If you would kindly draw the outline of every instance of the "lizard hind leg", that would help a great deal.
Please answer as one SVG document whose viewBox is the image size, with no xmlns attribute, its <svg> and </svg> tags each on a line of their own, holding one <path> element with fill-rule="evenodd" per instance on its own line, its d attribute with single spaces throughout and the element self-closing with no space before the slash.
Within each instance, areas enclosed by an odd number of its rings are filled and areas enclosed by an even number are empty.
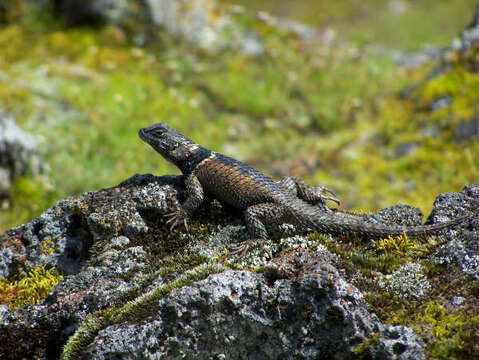
<svg viewBox="0 0 479 360">
<path fill-rule="evenodd" d="M 261 246 L 264 244 L 264 240 L 268 238 L 268 233 L 265 224 L 276 223 L 280 224 L 285 217 L 286 213 L 284 206 L 274 203 L 261 203 L 259 204 L 253 205 L 247 208 L 245 213 L 246 226 L 251 239 L 242 242 L 236 247 L 232 249 L 231 254 L 237 254 L 244 255 L 249 248 Z"/>
</svg>

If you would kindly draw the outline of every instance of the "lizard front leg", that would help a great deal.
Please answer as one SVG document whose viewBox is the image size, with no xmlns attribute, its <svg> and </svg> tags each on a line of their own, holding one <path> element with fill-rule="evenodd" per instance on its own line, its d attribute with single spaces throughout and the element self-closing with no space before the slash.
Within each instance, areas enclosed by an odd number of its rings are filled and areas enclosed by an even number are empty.
<svg viewBox="0 0 479 360">
<path fill-rule="evenodd" d="M 242 256 L 252 245 L 256 246 L 261 245 L 268 236 L 267 230 L 265 224 L 276 223 L 280 223 L 285 219 L 286 213 L 285 208 L 281 205 L 274 203 L 263 203 L 259 204 L 253 205 L 246 209 L 245 214 L 246 226 L 251 239 L 247 240 L 243 242 L 232 250 L 230 254 L 236 254 L 240 253 Z"/>
<path fill-rule="evenodd" d="M 187 197 L 186 196 L 186 201 L 173 212 L 165 215 L 165 216 L 170 218 L 166 222 L 167 224 L 171 224 L 170 231 L 180 223 L 183 223 L 187 231 L 188 230 L 187 221 L 196 210 L 200 207 L 204 200 L 204 191 L 202 186 L 200 182 L 196 176 L 191 174 L 186 177 L 185 181 Z"/>
<path fill-rule="evenodd" d="M 319 186 L 313 187 L 309 185 L 302 180 L 298 178 L 291 176 L 284 176 L 278 184 L 301 199 L 311 204 L 316 205 L 320 204 L 324 206 L 325 210 L 327 209 L 324 203 L 326 199 L 335 202 L 340 206 L 340 201 L 334 196 L 336 196 L 333 191 L 324 186 Z M 328 193 L 333 197 L 323 195 L 323 194 Z"/>
</svg>

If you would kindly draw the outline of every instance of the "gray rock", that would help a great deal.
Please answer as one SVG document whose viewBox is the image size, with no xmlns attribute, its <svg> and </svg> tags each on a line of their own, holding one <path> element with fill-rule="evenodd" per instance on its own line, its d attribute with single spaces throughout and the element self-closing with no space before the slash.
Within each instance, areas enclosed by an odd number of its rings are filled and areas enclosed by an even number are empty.
<svg viewBox="0 0 479 360">
<path fill-rule="evenodd" d="M 474 16 L 472 20 L 460 34 L 458 38 L 454 39 L 452 46 L 452 48 L 459 51 L 464 54 L 471 48 L 476 45 L 479 39 L 479 6 L 477 6 L 475 13 L 474 11 Z"/>
<path fill-rule="evenodd" d="M 431 112 L 437 111 L 451 106 L 453 102 L 453 100 L 450 96 L 446 95 L 444 96 L 442 96 L 436 99 L 431 103 L 430 108 Z"/>
<path fill-rule="evenodd" d="M 0 111 L 0 197 L 5 196 L 14 180 L 20 176 L 25 175 L 37 175 L 41 173 L 44 167 L 43 162 L 38 154 L 36 142 L 33 136 L 20 129 L 16 124 L 13 118 Z"/>
<path fill-rule="evenodd" d="M 215 0 L 122 0 L 118 1 L 108 0 L 93 1 L 71 0 L 60 0 L 55 2 L 57 12 L 71 25 L 87 23 L 105 23 L 128 28 L 133 26 L 136 40 L 144 36 L 140 33 L 146 29 L 149 35 L 154 34 L 159 31 L 165 31 L 174 36 L 184 39 L 194 46 L 211 51 L 226 48 L 232 48 L 238 50 L 247 55 L 257 56 L 263 53 L 264 47 L 257 35 L 251 29 L 247 29 L 233 19 L 231 12 L 227 11 L 225 7 L 221 8 Z"/>
<path fill-rule="evenodd" d="M 415 226 L 424 224 L 422 222 L 423 215 L 420 209 L 412 206 L 401 204 L 381 209 L 377 214 L 371 214 L 367 215 L 365 219 L 373 224 L 382 223 L 391 225 L 395 224 L 396 225 Z"/>
<path fill-rule="evenodd" d="M 433 263 L 447 265 L 456 265 L 461 268 L 464 273 L 476 276 L 479 274 L 479 270 L 476 264 L 476 259 L 479 259 L 479 243 L 477 242 L 479 227 L 479 217 L 473 217 L 472 219 L 452 229 L 447 230 L 441 235 L 449 241 L 439 247 L 437 251 L 429 257 Z M 462 192 L 458 193 L 447 193 L 441 194 L 436 198 L 433 211 L 429 217 L 427 223 L 444 222 L 468 213 L 472 204 L 477 206 L 479 197 L 479 184 L 472 184 L 464 188 Z"/>
<path fill-rule="evenodd" d="M 104 22 L 111 24 L 118 24 L 125 19 L 126 16 L 133 15 L 129 13 L 129 0 L 60 0 L 55 2 L 56 11 L 64 17 L 70 26 L 79 24 Z"/>
<path fill-rule="evenodd" d="M 391 152 L 391 157 L 394 158 L 399 158 L 415 153 L 420 147 L 421 146 L 417 143 L 413 142 L 405 142 L 407 143 L 402 143 L 396 146 Z"/>
<path fill-rule="evenodd" d="M 467 253 L 463 242 L 459 240 L 454 239 L 439 247 L 439 249 L 432 255 L 430 259 L 433 263 L 441 265 L 462 264 Z"/>
<path fill-rule="evenodd" d="M 159 301 L 146 320 L 134 325 L 128 322 L 119 323 L 101 330 L 90 345 L 82 354 L 82 358 L 109 359 L 113 356 L 117 359 L 132 359 L 132 349 L 146 359 L 173 358 L 196 359 L 224 358 L 231 359 L 315 359 L 319 357 L 352 358 L 352 350 L 369 335 L 383 330 L 383 326 L 374 315 L 367 311 L 367 306 L 360 292 L 342 279 L 334 267 L 311 254 L 304 251 L 298 251 L 278 261 L 276 276 L 252 273 L 247 271 L 228 271 L 211 276 L 204 280 L 176 290 Z M 405 336 L 397 336 L 392 344 L 389 335 L 379 346 L 383 353 L 395 355 L 401 354 L 411 347 Z M 417 355 L 421 355 L 423 349 L 418 338 L 414 347 Z"/>
<path fill-rule="evenodd" d="M 411 68 L 417 68 L 422 65 L 430 61 L 431 61 L 431 57 L 427 54 L 423 52 L 415 53 L 408 53 L 400 52 L 393 55 L 393 59 L 399 66 L 403 66 Z"/>
<path fill-rule="evenodd" d="M 420 360 L 425 359 L 424 350 L 425 344 L 417 334 L 410 328 L 402 326 L 386 326 L 384 330 L 381 333 L 377 345 L 370 348 L 370 359 L 404 359 L 413 360 L 417 359 Z"/>
<path fill-rule="evenodd" d="M 58 358 L 62 352 L 71 357 L 104 359 L 159 358 L 258 358 L 297 358 L 312 359 L 320 357 L 353 358 L 360 344 L 369 344 L 361 349 L 361 354 L 372 359 L 424 359 L 424 343 L 408 328 L 386 326 L 370 311 L 364 297 L 335 267 L 339 257 L 320 245 L 316 251 L 308 250 L 307 237 L 295 236 L 271 247 L 271 257 L 263 263 L 262 272 L 233 270 L 217 263 L 219 251 L 244 238 L 244 224 L 221 208 L 208 207 L 198 214 L 202 221 L 190 223 L 190 233 L 170 232 L 163 222 L 164 214 L 172 211 L 184 198 L 184 182 L 177 176 L 157 178 L 151 175 L 136 175 L 116 187 L 62 200 L 39 217 L 0 236 L 0 271 L 6 276 L 14 276 L 19 269 L 28 270 L 39 265 L 58 268 L 64 275 L 63 279 L 40 304 L 14 310 L 0 307 L 0 352 L 7 354 L 7 359 L 26 358 Z M 472 200 L 479 197 L 479 186 L 469 186 L 460 194 L 444 194 L 437 198 L 430 222 L 442 222 L 466 212 Z M 372 222 L 421 224 L 420 210 L 403 205 L 384 209 L 378 214 L 364 217 Z M 474 253 L 465 233 L 477 234 L 476 222 L 472 222 L 444 234 L 464 244 L 463 271 L 475 277 Z M 287 244 L 291 250 L 279 252 L 282 244 Z M 238 262 L 228 259 L 234 269 L 239 269 Z M 412 286 L 409 295 L 417 293 L 418 286 Z"/>
<path fill-rule="evenodd" d="M 165 177 L 160 181 L 156 181 L 152 175 L 138 175 L 119 185 L 118 189 L 124 189 L 134 188 L 136 191 L 128 191 L 118 192 L 113 189 L 106 189 L 102 191 L 86 193 L 79 197 L 62 200 L 35 219 L 0 236 L 0 242 L 4 245 L 0 249 L 0 276 L 7 277 L 14 275 L 19 269 L 29 270 L 42 264 L 56 268 L 66 275 L 75 274 L 81 269 L 88 257 L 88 252 L 97 239 L 107 239 L 121 235 L 133 238 L 145 235 L 149 229 L 141 213 L 145 214 L 148 219 L 148 212 L 153 217 L 163 211 L 172 211 L 178 191 L 174 191 L 170 184 L 177 184 L 181 181 L 175 177 Z M 115 242 L 122 241 L 115 238 Z"/>
<path fill-rule="evenodd" d="M 0 195 L 3 194 L 7 194 L 12 184 L 11 176 L 11 172 L 9 169 L 3 168 L 0 167 Z"/>
<path fill-rule="evenodd" d="M 466 120 L 461 121 L 454 129 L 454 138 L 456 142 L 461 142 L 471 140 L 477 138 L 479 135 L 479 117 L 473 117 L 473 118 Z"/>
</svg>

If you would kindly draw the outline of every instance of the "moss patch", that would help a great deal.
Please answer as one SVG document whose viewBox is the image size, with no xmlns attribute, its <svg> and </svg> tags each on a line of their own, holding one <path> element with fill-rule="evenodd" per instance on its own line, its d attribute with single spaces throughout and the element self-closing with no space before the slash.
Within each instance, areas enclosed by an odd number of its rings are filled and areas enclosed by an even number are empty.
<svg viewBox="0 0 479 360">
<path fill-rule="evenodd" d="M 26 273 L 19 274 L 15 280 L 0 278 L 0 304 L 4 304 L 14 309 L 38 303 L 45 298 L 52 288 L 60 282 L 62 277 L 55 268 L 46 269 L 44 265 L 39 266 Z"/>
</svg>

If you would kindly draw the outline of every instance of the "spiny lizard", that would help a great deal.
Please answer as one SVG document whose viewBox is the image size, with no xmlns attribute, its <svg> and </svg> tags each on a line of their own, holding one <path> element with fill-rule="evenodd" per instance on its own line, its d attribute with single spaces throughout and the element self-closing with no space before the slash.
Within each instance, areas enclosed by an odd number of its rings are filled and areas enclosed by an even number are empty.
<svg viewBox="0 0 479 360">
<path fill-rule="evenodd" d="M 454 226 L 472 217 L 472 213 L 441 224 L 414 226 L 394 226 L 367 223 L 359 217 L 339 215 L 325 206 L 325 199 L 339 202 L 336 198 L 323 195 L 327 193 L 334 195 L 327 187 L 312 187 L 294 177 L 286 177 L 277 182 L 242 162 L 202 147 L 164 123 L 159 123 L 139 130 L 139 137 L 149 144 L 167 160 L 176 165 L 181 171 L 185 179 L 187 197 L 184 203 L 174 212 L 167 215 L 172 228 L 182 222 L 187 228 L 187 220 L 203 203 L 205 195 L 209 195 L 240 210 L 244 210 L 247 229 L 251 238 L 236 249 L 243 252 L 252 244 L 260 242 L 268 237 L 266 223 L 288 223 L 322 233 L 352 235 L 375 238 L 405 235 L 413 237 L 429 235 Z"/>
</svg>

